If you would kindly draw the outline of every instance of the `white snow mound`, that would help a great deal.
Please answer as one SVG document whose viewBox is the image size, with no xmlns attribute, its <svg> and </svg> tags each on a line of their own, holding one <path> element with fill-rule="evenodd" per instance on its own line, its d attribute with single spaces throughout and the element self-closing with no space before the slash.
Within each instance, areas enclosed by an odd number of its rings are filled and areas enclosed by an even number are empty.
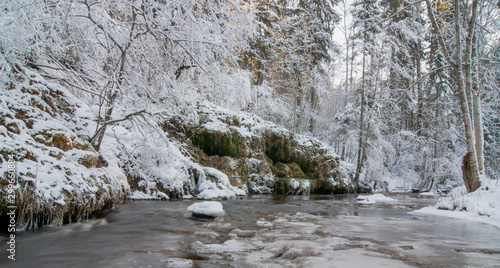
<svg viewBox="0 0 500 268">
<path fill-rule="evenodd" d="M 216 201 L 202 201 L 204 202 L 195 203 L 189 206 L 186 211 L 186 217 L 201 218 L 207 218 L 220 219 L 224 216 L 225 212 L 221 203 Z"/>
<path fill-rule="evenodd" d="M 386 196 L 382 194 L 373 194 L 375 195 L 370 195 L 366 196 L 360 195 L 356 198 L 358 203 L 361 204 L 374 204 L 377 202 L 392 202 L 397 201 L 397 200 Z"/>
<path fill-rule="evenodd" d="M 500 181 L 483 178 L 481 187 L 472 193 L 467 193 L 465 186 L 458 187 L 452 190 L 446 197 L 440 198 L 435 206 L 431 207 L 427 207 L 411 212 L 411 214 L 423 214 L 448 217 L 465 220 L 485 223 L 500 228 Z"/>
</svg>

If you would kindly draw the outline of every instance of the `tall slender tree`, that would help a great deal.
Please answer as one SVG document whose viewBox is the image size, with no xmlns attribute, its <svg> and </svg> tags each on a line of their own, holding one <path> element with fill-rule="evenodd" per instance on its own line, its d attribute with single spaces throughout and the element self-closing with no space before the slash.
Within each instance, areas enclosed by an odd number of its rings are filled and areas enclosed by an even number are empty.
<svg viewBox="0 0 500 268">
<path fill-rule="evenodd" d="M 366 130 L 365 113 L 367 101 L 366 99 L 368 91 L 373 89 L 375 75 L 374 73 L 376 66 L 373 64 L 369 65 L 369 59 L 374 59 L 376 56 L 376 38 L 375 36 L 380 30 L 377 23 L 381 20 L 380 16 L 381 14 L 377 0 L 360 0 L 353 3 L 354 8 L 353 13 L 354 25 L 358 31 L 355 37 L 360 43 L 362 54 L 362 65 L 360 89 L 360 111 L 358 145 L 356 171 L 354 181 L 355 187 L 359 186 L 360 177 L 366 156 L 365 152 L 366 142 Z"/>
<path fill-rule="evenodd" d="M 453 10 L 454 22 L 454 28 L 451 35 L 445 35 L 442 30 L 442 26 L 438 24 L 437 6 L 429 0 L 426 0 L 428 13 L 429 18 L 436 33 L 440 47 L 447 62 L 453 68 L 456 81 L 456 92 L 459 97 L 462 116 L 464 124 L 467 147 L 467 153 L 464 157 L 462 165 L 463 173 L 463 178 L 468 192 L 472 192 L 479 188 L 485 175 L 484 162 L 484 142 L 483 127 L 480 97 L 480 89 L 472 86 L 480 81 L 474 81 L 477 76 L 473 75 L 473 66 L 477 65 L 477 59 L 473 54 L 479 49 L 477 43 L 478 23 L 478 18 L 483 1 L 479 0 L 465 1 L 455 0 L 450 8 Z M 446 45 L 446 39 L 451 37 L 454 40 L 453 51 Z"/>
</svg>

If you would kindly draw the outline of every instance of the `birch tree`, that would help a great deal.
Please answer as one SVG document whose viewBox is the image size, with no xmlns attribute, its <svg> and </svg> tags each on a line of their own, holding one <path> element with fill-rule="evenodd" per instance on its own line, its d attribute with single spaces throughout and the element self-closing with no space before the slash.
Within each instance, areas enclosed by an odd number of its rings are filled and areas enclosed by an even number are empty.
<svg viewBox="0 0 500 268">
<path fill-rule="evenodd" d="M 480 95 L 479 81 L 477 79 L 479 74 L 474 74 L 474 69 L 478 64 L 478 60 L 476 54 L 479 49 L 477 41 L 478 39 L 478 17 L 480 16 L 482 0 L 462 1 L 458 0 L 454 0 L 452 4 L 454 29 L 451 35 L 445 35 L 439 25 L 436 4 L 430 0 L 426 0 L 428 15 L 439 42 L 440 47 L 447 62 L 453 68 L 456 81 L 456 88 L 463 120 L 467 145 L 467 154 L 464 156 L 462 165 L 463 173 L 463 178 L 468 192 L 472 192 L 479 188 L 481 184 L 481 180 L 485 179 L 484 156 L 484 141 Z M 452 51 L 446 44 L 447 38 L 453 38 L 454 43 Z"/>
</svg>

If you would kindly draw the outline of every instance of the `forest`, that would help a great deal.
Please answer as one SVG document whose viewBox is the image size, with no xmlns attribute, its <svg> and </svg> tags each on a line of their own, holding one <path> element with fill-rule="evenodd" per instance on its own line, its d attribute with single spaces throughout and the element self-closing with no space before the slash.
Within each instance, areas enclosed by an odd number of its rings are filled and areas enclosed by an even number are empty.
<svg viewBox="0 0 500 268">
<path fill-rule="evenodd" d="M 0 266 L 22 267 L 497 267 L 500 258 L 500 0 L 1 0 L 0 5 Z"/>
<path fill-rule="evenodd" d="M 86 176 L 129 193 L 132 180 L 149 195 L 151 189 L 175 188 L 176 196 L 191 195 L 185 181 L 197 178 L 197 171 L 221 178 L 217 171 L 192 164 L 203 162 L 184 143 L 191 142 L 205 146 L 206 137 L 177 139 L 168 123 L 175 118 L 186 123 L 176 135 L 194 135 L 187 125 L 209 113 L 215 118 L 223 112 L 241 120 L 268 121 L 292 135 L 312 137 L 330 148 L 342 164 L 347 191 L 437 191 L 445 193 L 465 184 L 467 192 L 474 192 L 485 181 L 498 180 L 500 171 L 500 2 L 480 0 L 187 0 L 67 0 L 15 0 L 0 3 L 0 82 L 2 86 L 2 164 L 17 154 L 20 179 L 18 199 L 27 203 L 53 201 L 67 208 L 63 214 L 46 207 L 35 213 L 42 223 L 46 214 L 58 215 L 61 221 L 72 207 L 66 202 L 78 194 L 49 175 L 60 174 L 69 181 Z M 85 212 L 125 198 L 126 194 L 105 191 L 110 200 L 104 200 L 102 191 L 91 190 L 93 201 L 85 205 Z M 310 175 L 298 160 L 268 156 L 270 160 L 284 162 L 287 170 L 299 165 L 298 177 Z M 108 174 L 120 174 L 121 182 L 108 182 Z M 41 199 L 37 201 L 22 199 L 30 191 Z M 231 189 L 233 177 L 229 176 L 225 189 Z M 68 162 L 75 163 L 75 168 L 63 168 Z M 77 172 L 82 165 L 93 168 Z M 260 124 L 247 126 L 252 132 Z M 47 185 L 43 186 L 43 174 L 47 175 Z M 7 165 L 1 169 L 7 179 Z M 280 172 L 275 162 L 271 170 Z M 95 181 L 84 187 L 92 189 Z M 46 151 L 45 146 L 59 148 Z"/>
</svg>

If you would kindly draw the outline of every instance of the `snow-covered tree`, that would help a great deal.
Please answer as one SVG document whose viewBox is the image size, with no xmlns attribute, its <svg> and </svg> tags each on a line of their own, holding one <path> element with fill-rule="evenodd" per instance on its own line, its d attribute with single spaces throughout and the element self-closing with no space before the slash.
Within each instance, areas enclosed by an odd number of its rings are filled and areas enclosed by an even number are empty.
<svg viewBox="0 0 500 268">
<path fill-rule="evenodd" d="M 439 24 L 439 6 L 429 0 L 427 0 L 427 7 L 429 18 L 437 35 L 441 50 L 447 62 L 454 69 L 454 78 L 456 85 L 456 93 L 459 97 L 460 107 L 464 124 L 465 133 L 467 144 L 467 153 L 464 157 L 463 162 L 463 178 L 468 191 L 470 192 L 474 191 L 480 187 L 481 181 L 485 178 L 483 121 L 481 107 L 481 89 L 478 70 L 480 64 L 478 56 L 481 52 L 483 48 L 480 42 L 481 38 L 481 34 L 479 22 L 485 1 L 480 0 L 464 1 L 455 0 L 449 8 L 453 13 L 453 30 L 448 32 L 443 31 L 442 27 L 446 27 L 446 25 Z M 454 42 L 452 47 L 447 46 L 446 41 L 451 38 Z"/>
<path fill-rule="evenodd" d="M 359 39 L 362 58 L 361 80 L 359 84 L 360 100 L 360 110 L 357 161 L 357 166 L 354 182 L 357 188 L 366 157 L 366 148 L 367 144 L 366 137 L 370 127 L 367 122 L 371 121 L 365 118 L 366 107 L 370 108 L 374 103 L 372 99 L 376 91 L 377 78 L 376 73 L 378 68 L 380 52 L 376 36 L 380 31 L 378 23 L 381 19 L 380 17 L 381 13 L 377 0 L 360 0 L 353 3 L 353 11 L 354 25 L 358 31 L 354 38 Z M 368 114 L 372 113 L 368 108 Z"/>
<path fill-rule="evenodd" d="M 26 46 L 25 52 L 16 54 L 17 59 L 27 61 L 34 67 L 44 72 L 47 77 L 51 77 L 74 89 L 76 94 L 86 99 L 95 110 L 97 126 L 90 138 L 95 148 L 99 151 L 107 126 L 143 113 L 151 114 L 184 106 L 192 102 L 207 100 L 238 108 L 244 107 L 250 99 L 249 74 L 240 70 L 237 63 L 240 58 L 238 52 L 246 47 L 246 36 L 253 31 L 248 15 L 231 1 L 196 0 L 152 1 L 127 1 L 123 0 L 95 1 L 82 0 L 71 3 L 38 1 L 22 3 L 18 6 L 14 3 L 5 4 L 4 10 L 9 13 L 5 22 L 25 17 L 20 26 L 31 32 L 21 35 Z M 9 34 L 10 42 L 15 35 Z M 19 49 L 25 47 L 19 43 Z"/>
<path fill-rule="evenodd" d="M 318 106 L 319 97 L 326 87 L 319 88 L 318 85 L 327 85 L 325 73 L 321 64 L 327 62 L 331 59 L 331 52 L 333 47 L 332 38 L 332 29 L 338 19 L 337 15 L 333 9 L 334 1 L 301 1 L 254 1 L 257 7 L 255 11 L 258 29 L 255 36 L 251 38 L 251 49 L 245 53 L 243 66 L 253 71 L 256 85 L 262 84 L 265 79 L 270 86 L 275 88 L 278 95 L 283 96 L 291 103 L 290 119 L 285 125 L 297 132 L 314 129 L 314 113 Z M 311 110 L 312 114 L 306 112 Z"/>
</svg>

